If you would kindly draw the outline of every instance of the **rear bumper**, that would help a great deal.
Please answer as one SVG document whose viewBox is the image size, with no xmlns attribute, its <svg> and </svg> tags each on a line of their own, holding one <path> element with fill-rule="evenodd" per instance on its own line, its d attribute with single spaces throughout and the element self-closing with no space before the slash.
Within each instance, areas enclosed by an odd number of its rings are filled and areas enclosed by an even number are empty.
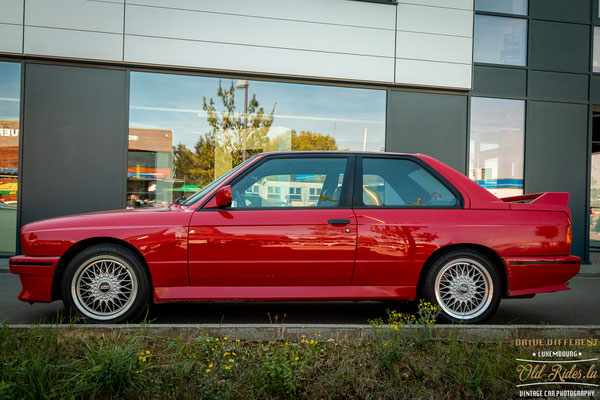
<svg viewBox="0 0 600 400">
<path fill-rule="evenodd" d="M 571 290 L 565 285 L 569 280 L 579 273 L 580 269 L 580 258 L 575 256 L 553 256 L 549 257 L 504 257 L 507 266 L 508 288 L 508 296 L 517 296 L 547 292 L 552 292 L 566 290 Z"/>
<path fill-rule="evenodd" d="M 22 285 L 22 289 L 18 297 L 19 300 L 29 302 L 52 302 L 52 282 L 54 271 L 59 260 L 59 257 L 42 257 L 16 256 L 9 259 L 9 267 L 11 272 L 19 275 Z"/>
</svg>

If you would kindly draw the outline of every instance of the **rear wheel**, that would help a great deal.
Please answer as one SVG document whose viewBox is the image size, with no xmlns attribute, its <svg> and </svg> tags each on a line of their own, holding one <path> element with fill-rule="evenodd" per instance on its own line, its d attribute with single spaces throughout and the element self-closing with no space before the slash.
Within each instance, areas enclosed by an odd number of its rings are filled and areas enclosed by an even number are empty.
<svg viewBox="0 0 600 400">
<path fill-rule="evenodd" d="M 90 322 L 99 323 L 116 323 L 133 320 L 140 316 L 149 301 L 150 289 L 150 280 L 141 262 L 135 253 L 121 246 L 110 244 L 94 245 L 85 249 L 76 255 L 68 264 L 62 279 L 63 302 L 68 309 L 73 310 Z"/>
<path fill-rule="evenodd" d="M 444 322 L 455 322 L 480 323 L 491 317 L 498 307 L 501 296 L 501 284 L 499 276 L 492 262 L 477 252 L 469 250 L 457 250 L 445 254 L 436 260 L 428 272 L 424 284 L 423 292 L 426 300 L 439 306 L 440 310 L 439 319 Z"/>
</svg>

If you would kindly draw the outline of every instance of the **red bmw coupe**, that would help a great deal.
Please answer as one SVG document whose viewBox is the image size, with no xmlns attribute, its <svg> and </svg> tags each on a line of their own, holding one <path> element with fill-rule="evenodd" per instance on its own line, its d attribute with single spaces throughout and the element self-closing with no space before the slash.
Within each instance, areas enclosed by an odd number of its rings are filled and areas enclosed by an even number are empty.
<svg viewBox="0 0 600 400">
<path fill-rule="evenodd" d="M 479 323 L 493 315 L 502 297 L 531 297 L 536 293 L 568 290 L 566 284 L 580 269 L 580 258 L 570 255 L 571 217 L 567 202 L 569 193 L 542 193 L 500 199 L 455 170 L 430 157 L 416 154 L 329 152 L 283 152 L 258 154 L 214 181 L 188 199 L 168 207 L 110 211 L 48 219 L 25 225 L 20 232 L 24 255 L 10 258 L 10 271 L 20 275 L 23 288 L 18 299 L 29 302 L 50 302 L 61 298 L 65 305 L 91 322 L 115 323 L 138 318 L 149 302 L 240 300 L 280 301 L 289 300 L 411 300 L 422 298 L 441 307 L 441 321 Z"/>
</svg>

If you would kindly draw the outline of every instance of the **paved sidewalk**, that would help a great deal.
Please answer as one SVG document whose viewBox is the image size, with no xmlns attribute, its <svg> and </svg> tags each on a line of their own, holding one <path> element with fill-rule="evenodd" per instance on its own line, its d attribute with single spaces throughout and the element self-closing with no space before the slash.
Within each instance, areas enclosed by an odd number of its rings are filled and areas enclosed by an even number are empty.
<svg viewBox="0 0 600 400">
<path fill-rule="evenodd" d="M 581 270 L 579 276 L 591 276 L 600 277 L 600 252 L 590 252 L 590 264 L 584 265 L 581 266 Z"/>
</svg>

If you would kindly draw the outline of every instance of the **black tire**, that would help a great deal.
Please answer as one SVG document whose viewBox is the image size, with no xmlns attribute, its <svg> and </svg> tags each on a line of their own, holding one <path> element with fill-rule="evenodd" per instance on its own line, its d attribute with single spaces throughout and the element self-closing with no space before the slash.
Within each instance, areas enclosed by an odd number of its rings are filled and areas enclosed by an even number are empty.
<svg viewBox="0 0 600 400">
<path fill-rule="evenodd" d="M 472 250 L 466 249 L 462 250 L 455 250 L 444 254 L 434 261 L 423 282 L 423 296 L 425 300 L 439 307 L 440 311 L 438 318 L 439 322 L 452 323 L 463 323 L 474 324 L 483 322 L 491 317 L 499 306 L 502 292 L 502 283 L 494 263 L 480 253 Z"/>
<path fill-rule="evenodd" d="M 147 272 L 138 256 L 127 248 L 113 244 L 99 244 L 87 248 L 78 253 L 68 264 L 62 277 L 61 283 L 63 303 L 67 309 L 82 317 L 88 322 L 110 324 L 137 320 L 145 310 L 150 298 L 151 290 L 151 283 Z"/>
</svg>

